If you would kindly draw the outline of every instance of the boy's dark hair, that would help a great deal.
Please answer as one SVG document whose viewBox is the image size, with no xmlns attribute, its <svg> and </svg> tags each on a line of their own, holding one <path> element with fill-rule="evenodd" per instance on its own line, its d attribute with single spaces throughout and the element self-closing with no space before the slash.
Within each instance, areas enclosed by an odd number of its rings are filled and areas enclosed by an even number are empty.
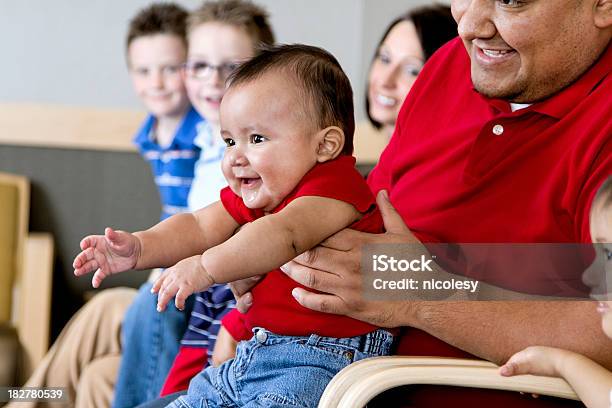
<svg viewBox="0 0 612 408">
<path fill-rule="evenodd" d="M 612 174 L 604 181 L 599 189 L 596 194 L 593 200 L 593 205 L 599 205 L 606 210 L 608 207 L 612 207 Z"/>
<path fill-rule="evenodd" d="M 249 1 L 239 0 L 219 0 L 205 2 L 201 7 L 193 11 L 188 17 L 187 22 L 188 32 L 190 32 L 201 24 L 209 22 L 218 22 L 244 29 L 248 35 L 252 38 L 255 46 L 261 44 L 272 45 L 275 41 L 273 32 L 268 20 L 268 13 L 261 7 Z"/>
<path fill-rule="evenodd" d="M 398 24 L 404 21 L 409 21 L 414 24 L 421 47 L 426 61 L 444 44 L 457 36 L 457 24 L 452 16 L 450 7 L 446 5 L 435 4 L 416 8 L 401 15 L 391 22 L 380 40 L 376 48 L 377 52 L 393 28 Z M 369 104 L 368 93 L 366 90 L 365 97 L 366 113 L 369 120 L 375 128 L 380 129 L 383 125 L 372 118 L 369 112 Z"/>
<path fill-rule="evenodd" d="M 185 9 L 173 3 L 157 3 L 140 10 L 129 22 L 128 31 L 126 41 L 126 50 L 136 38 L 159 34 L 166 34 L 175 35 L 181 39 L 183 43 L 187 46 L 186 33 L 186 25 L 188 13 Z"/>
<path fill-rule="evenodd" d="M 323 129 L 329 126 L 337 126 L 343 130 L 345 137 L 345 141 L 341 154 L 351 155 L 353 150 L 353 136 L 355 127 L 352 89 L 349 80 L 335 57 L 328 52 L 318 47 L 299 44 L 263 47 L 255 57 L 239 66 L 228 79 L 229 89 L 255 80 L 267 73 L 273 71 L 288 73 L 296 82 L 305 98 L 305 112 L 312 113 L 317 120 L 316 124 L 319 129 Z"/>
</svg>

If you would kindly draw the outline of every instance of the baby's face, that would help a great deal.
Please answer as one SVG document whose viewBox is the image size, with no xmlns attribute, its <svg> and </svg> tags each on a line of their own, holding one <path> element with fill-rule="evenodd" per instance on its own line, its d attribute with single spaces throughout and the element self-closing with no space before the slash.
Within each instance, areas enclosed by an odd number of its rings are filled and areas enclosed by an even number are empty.
<svg viewBox="0 0 612 408">
<path fill-rule="evenodd" d="M 129 71 L 133 86 L 136 93 L 150 113 L 157 117 L 167 117 L 183 115 L 189 105 L 180 68 L 186 59 L 186 49 L 184 43 L 178 36 L 167 34 L 158 34 L 139 37 L 132 41 L 127 52 Z"/>
<path fill-rule="evenodd" d="M 254 54 L 253 42 L 245 30 L 232 25 L 216 22 L 208 22 L 198 26 L 189 33 L 188 59 L 185 82 L 190 101 L 196 110 L 209 122 L 217 127 L 219 123 L 219 111 L 221 100 L 226 90 L 225 81 L 232 69 L 242 62 L 251 58 Z"/>
<path fill-rule="evenodd" d="M 612 207 L 604 208 L 602 204 L 594 203 L 590 219 L 590 230 L 592 239 L 595 244 L 597 260 L 593 263 L 598 265 L 597 269 L 600 273 L 592 273 L 599 276 L 590 276 L 591 282 L 586 282 L 592 285 L 596 297 L 602 299 L 599 303 L 597 310 L 602 314 L 602 326 L 605 333 L 612 338 L 612 249 Z M 585 272 L 585 280 L 588 279 Z"/>
<path fill-rule="evenodd" d="M 315 135 L 317 131 L 312 124 L 313 116 L 304 114 L 304 97 L 296 90 L 292 80 L 277 72 L 269 72 L 255 80 L 230 89 L 224 97 L 221 106 L 221 134 L 227 145 L 222 165 L 222 169 L 232 191 L 241 197 L 247 207 L 271 212 L 294 189 L 302 178 L 317 162 L 318 141 Z"/>
</svg>

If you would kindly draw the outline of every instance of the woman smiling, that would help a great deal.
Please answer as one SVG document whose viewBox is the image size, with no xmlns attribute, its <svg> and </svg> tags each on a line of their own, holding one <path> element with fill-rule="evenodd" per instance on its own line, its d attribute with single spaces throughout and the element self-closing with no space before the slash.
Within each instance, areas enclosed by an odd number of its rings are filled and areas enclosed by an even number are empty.
<svg viewBox="0 0 612 408">
<path fill-rule="evenodd" d="M 355 155 L 360 163 L 375 164 L 393 132 L 398 114 L 402 104 L 417 76 L 425 63 L 438 48 L 457 35 L 457 26 L 451 14 L 449 6 L 435 5 L 415 9 L 398 17 L 389 25 L 377 47 L 369 71 L 365 104 L 369 122 L 359 124 L 356 130 L 355 141 Z"/>
</svg>

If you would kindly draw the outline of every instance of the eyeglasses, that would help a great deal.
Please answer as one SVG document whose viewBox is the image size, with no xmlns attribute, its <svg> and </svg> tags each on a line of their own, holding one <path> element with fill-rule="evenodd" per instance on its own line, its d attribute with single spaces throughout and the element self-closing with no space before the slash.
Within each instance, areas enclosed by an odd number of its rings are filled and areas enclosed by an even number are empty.
<svg viewBox="0 0 612 408">
<path fill-rule="evenodd" d="M 208 79 L 212 75 L 213 71 L 217 71 L 219 76 L 223 79 L 227 79 L 231 74 L 240 64 L 240 62 L 230 62 L 217 65 L 210 64 L 204 61 L 189 61 L 184 65 L 187 76 L 198 79 Z"/>
</svg>

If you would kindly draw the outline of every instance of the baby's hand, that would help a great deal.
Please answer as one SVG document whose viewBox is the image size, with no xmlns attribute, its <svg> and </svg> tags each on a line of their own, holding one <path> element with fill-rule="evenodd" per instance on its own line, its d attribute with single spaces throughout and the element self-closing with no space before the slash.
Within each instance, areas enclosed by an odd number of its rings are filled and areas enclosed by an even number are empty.
<svg viewBox="0 0 612 408">
<path fill-rule="evenodd" d="M 115 231 L 110 228 L 105 228 L 105 235 L 93 235 L 85 237 L 80 243 L 81 251 L 75 258 L 73 262 L 74 272 L 75 276 L 79 276 L 95 271 L 92 281 L 92 287 L 98 288 L 103 279 L 112 274 L 122 272 L 134 268 L 137 262 L 140 251 L 140 241 L 133 234 L 123 231 Z"/>
<path fill-rule="evenodd" d="M 556 348 L 540 346 L 531 346 L 515 354 L 501 367 L 499 371 L 502 376 L 509 376 L 527 374 L 555 377 L 562 377 L 561 370 L 562 360 L 571 352 Z"/>
<path fill-rule="evenodd" d="M 197 255 L 182 260 L 173 266 L 165 270 L 163 274 L 156 280 L 151 290 L 152 293 L 159 293 L 158 299 L 157 310 L 161 312 L 165 309 L 167 304 L 173 296 L 175 298 L 175 304 L 178 310 L 183 310 L 185 305 L 185 301 L 189 295 L 206 290 L 215 283 L 211 277 L 201 264 L 200 260 L 201 256 Z"/>
<path fill-rule="evenodd" d="M 212 362 L 213 366 L 217 367 L 226 361 L 230 359 L 235 357 L 237 345 L 238 344 L 224 326 L 221 326 L 214 347 L 212 358 Z"/>
</svg>

